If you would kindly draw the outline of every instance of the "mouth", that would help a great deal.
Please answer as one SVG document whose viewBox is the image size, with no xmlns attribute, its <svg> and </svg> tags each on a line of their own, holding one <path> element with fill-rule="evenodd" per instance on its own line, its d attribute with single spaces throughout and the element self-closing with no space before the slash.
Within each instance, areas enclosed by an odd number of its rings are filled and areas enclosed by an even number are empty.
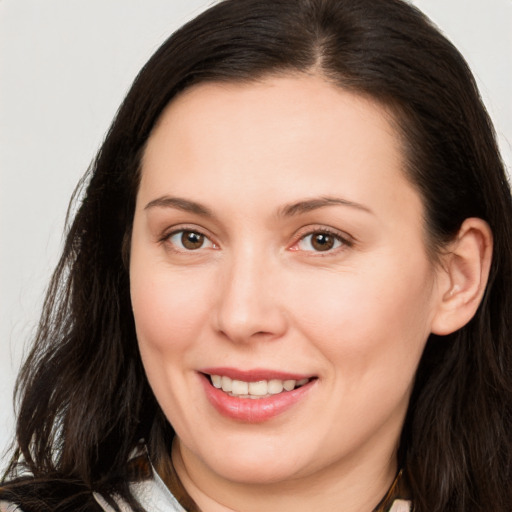
<svg viewBox="0 0 512 512">
<path fill-rule="evenodd" d="M 206 397 L 217 412 L 229 419 L 247 423 L 261 423 L 282 415 L 289 409 L 305 402 L 317 383 L 319 377 L 263 369 L 241 370 L 233 368 L 216 368 L 204 368 L 199 371 Z"/>
<path fill-rule="evenodd" d="M 314 379 L 314 377 L 310 378 L 290 379 L 276 379 L 276 378 L 265 380 L 248 381 L 236 379 L 233 379 L 226 375 L 210 374 L 204 374 L 209 379 L 212 386 L 222 391 L 232 397 L 254 399 L 261 399 L 270 397 L 292 391 L 306 385 Z"/>
</svg>

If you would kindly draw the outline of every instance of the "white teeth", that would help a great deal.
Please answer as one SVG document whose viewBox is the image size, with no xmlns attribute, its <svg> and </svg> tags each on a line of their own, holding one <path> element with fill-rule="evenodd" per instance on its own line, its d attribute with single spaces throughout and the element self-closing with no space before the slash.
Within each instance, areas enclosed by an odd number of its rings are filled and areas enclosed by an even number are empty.
<svg viewBox="0 0 512 512">
<path fill-rule="evenodd" d="M 220 388 L 222 387 L 222 377 L 217 375 L 212 375 L 211 378 L 213 386 L 219 389 Z"/>
<path fill-rule="evenodd" d="M 283 382 L 283 387 L 286 391 L 290 391 L 294 389 L 296 384 L 296 381 L 294 380 L 287 380 Z M 307 382 L 307 379 L 306 380 Z"/>
<path fill-rule="evenodd" d="M 282 392 L 284 388 L 283 383 L 283 381 L 275 379 L 273 379 L 268 382 L 268 393 L 271 394 L 277 394 Z"/>
<path fill-rule="evenodd" d="M 231 392 L 235 395 L 247 395 L 249 392 L 249 384 L 246 382 L 238 380 L 233 380 L 232 383 L 232 387 Z"/>
<path fill-rule="evenodd" d="M 227 392 L 231 392 L 232 390 L 232 382 L 233 382 L 229 377 L 223 376 L 222 375 L 221 382 L 221 386 L 223 391 Z"/>
<path fill-rule="evenodd" d="M 237 396 L 243 398 L 254 398 L 265 397 L 281 393 L 284 391 L 291 391 L 297 387 L 303 386 L 308 383 L 310 379 L 306 378 L 297 381 L 292 379 L 286 380 L 273 379 L 269 380 L 264 380 L 252 382 L 247 382 L 230 378 L 226 376 L 211 375 L 211 381 L 213 386 L 218 389 L 221 389 L 232 396 Z"/>
<path fill-rule="evenodd" d="M 250 382 L 248 388 L 248 392 L 250 395 L 257 396 L 264 396 L 268 394 L 267 387 L 268 389 L 267 381 L 259 381 L 257 382 Z"/>
</svg>

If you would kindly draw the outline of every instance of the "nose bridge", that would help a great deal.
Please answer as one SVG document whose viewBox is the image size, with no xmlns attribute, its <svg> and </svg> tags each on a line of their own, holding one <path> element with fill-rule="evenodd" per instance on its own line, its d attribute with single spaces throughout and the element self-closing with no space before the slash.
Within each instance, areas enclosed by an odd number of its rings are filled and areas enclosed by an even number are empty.
<svg viewBox="0 0 512 512">
<path fill-rule="evenodd" d="M 219 289 L 217 312 L 218 329 L 226 336 L 234 341 L 249 341 L 257 335 L 269 338 L 277 337 L 282 334 L 286 327 L 285 317 L 279 303 L 278 284 L 276 277 L 276 265 L 275 258 L 267 252 L 247 243 L 237 251 L 233 251 L 226 264 Z"/>
</svg>

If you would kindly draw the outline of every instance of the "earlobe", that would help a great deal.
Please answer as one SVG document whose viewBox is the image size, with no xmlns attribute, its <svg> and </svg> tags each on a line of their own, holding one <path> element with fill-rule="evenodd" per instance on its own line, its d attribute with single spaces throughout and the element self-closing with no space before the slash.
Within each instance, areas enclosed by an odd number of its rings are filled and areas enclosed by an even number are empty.
<svg viewBox="0 0 512 512">
<path fill-rule="evenodd" d="M 439 271 L 438 287 L 439 297 L 431 327 L 432 333 L 439 335 L 447 335 L 459 329 L 468 323 L 475 314 L 484 294 L 487 283 L 491 263 L 493 242 L 491 229 L 484 220 L 477 218 L 468 218 L 463 223 L 455 239 L 449 246 L 446 253 L 442 255 L 442 267 Z"/>
</svg>

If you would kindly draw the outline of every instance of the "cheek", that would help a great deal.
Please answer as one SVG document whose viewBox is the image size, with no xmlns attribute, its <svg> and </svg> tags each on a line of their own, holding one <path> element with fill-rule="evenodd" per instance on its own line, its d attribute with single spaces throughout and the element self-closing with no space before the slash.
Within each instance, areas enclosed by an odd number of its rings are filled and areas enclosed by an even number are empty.
<svg viewBox="0 0 512 512">
<path fill-rule="evenodd" d="M 343 369 L 345 377 L 352 376 L 354 384 L 366 373 L 388 371 L 393 368 L 401 368 L 410 375 L 414 373 L 425 343 L 430 332 L 432 275 L 428 264 L 424 258 L 410 265 L 390 258 L 388 266 L 381 261 L 356 272 L 333 273 L 321 279 L 310 280 L 309 286 L 302 285 L 303 290 L 308 289 L 307 295 L 296 292 L 289 295 L 295 297 L 295 313 L 297 321 L 307 338 L 312 340 L 333 364 Z"/>
<path fill-rule="evenodd" d="M 190 345 L 196 338 L 204 322 L 207 309 L 204 298 L 208 296 L 207 285 L 204 279 L 197 275 L 189 276 L 178 271 L 170 272 L 168 268 L 160 272 L 155 269 L 142 269 L 134 261 L 131 274 L 131 297 L 138 339 L 142 351 L 149 350 L 158 352 L 162 354 L 179 351 Z"/>
<path fill-rule="evenodd" d="M 205 280 L 191 278 L 177 271 L 170 272 L 167 266 L 164 271 L 159 271 L 156 265 L 146 265 L 138 266 L 136 258 L 132 263 L 131 272 L 131 298 L 140 353 L 148 380 L 158 402 L 176 431 L 187 433 L 193 428 L 186 422 L 192 417 L 189 397 L 191 387 L 188 379 L 191 375 L 186 370 L 194 367 L 193 355 L 197 352 L 193 349 L 198 345 L 205 323 L 205 315 L 209 308 L 201 297 L 206 297 L 208 293 L 205 289 Z"/>
</svg>

